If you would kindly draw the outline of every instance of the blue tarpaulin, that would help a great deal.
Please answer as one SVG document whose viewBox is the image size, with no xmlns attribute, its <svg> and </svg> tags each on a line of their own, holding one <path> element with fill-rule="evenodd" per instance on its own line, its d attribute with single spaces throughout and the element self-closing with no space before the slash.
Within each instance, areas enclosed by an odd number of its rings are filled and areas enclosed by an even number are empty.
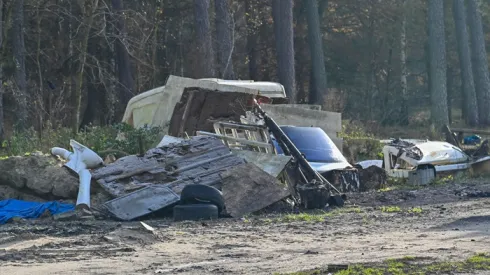
<svg viewBox="0 0 490 275">
<path fill-rule="evenodd" d="M 464 138 L 463 143 L 466 145 L 475 145 L 480 143 L 481 141 L 481 137 L 478 135 L 471 135 L 473 136 L 468 136 Z"/>
<path fill-rule="evenodd" d="M 53 215 L 60 214 L 66 212 L 75 210 L 75 206 L 71 204 L 66 204 L 54 201 L 42 203 L 38 202 L 33 202 L 11 199 L 0 201 L 0 224 L 4 224 L 8 222 L 11 218 L 16 217 L 27 219 L 31 219 L 38 218 L 47 210 Z"/>
</svg>

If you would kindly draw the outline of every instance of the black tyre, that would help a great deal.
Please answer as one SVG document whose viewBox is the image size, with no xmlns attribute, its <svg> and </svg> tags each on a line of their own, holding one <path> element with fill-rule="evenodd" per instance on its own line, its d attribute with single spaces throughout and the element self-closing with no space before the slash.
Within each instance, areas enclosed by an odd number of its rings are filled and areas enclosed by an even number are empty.
<svg viewBox="0 0 490 275">
<path fill-rule="evenodd" d="M 180 196 L 180 202 L 182 205 L 191 204 L 198 204 L 203 203 L 208 204 L 210 203 L 216 205 L 220 214 L 224 207 L 224 200 L 221 192 L 217 189 L 213 187 L 204 185 L 196 184 L 192 184 L 190 185 L 186 185 L 183 189 Z"/>
<path fill-rule="evenodd" d="M 218 207 L 213 204 L 190 204 L 186 205 L 176 205 L 173 209 L 173 213 L 174 221 L 180 221 L 189 220 L 194 221 L 205 220 L 218 219 Z"/>
<path fill-rule="evenodd" d="M 307 209 L 323 209 L 327 204 L 328 202 L 329 190 L 322 186 L 310 186 L 308 187 L 302 187 L 298 189 L 298 191 L 303 207 Z"/>
<path fill-rule="evenodd" d="M 343 195 L 338 195 L 330 196 L 328 200 L 328 205 L 332 207 L 343 207 L 344 205 L 344 203 L 347 197 L 346 198 L 345 194 Z"/>
</svg>

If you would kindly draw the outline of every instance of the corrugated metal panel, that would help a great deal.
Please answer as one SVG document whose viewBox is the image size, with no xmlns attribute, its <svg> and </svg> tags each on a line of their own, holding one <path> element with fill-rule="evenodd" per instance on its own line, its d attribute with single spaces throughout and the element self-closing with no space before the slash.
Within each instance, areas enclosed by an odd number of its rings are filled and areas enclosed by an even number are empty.
<svg viewBox="0 0 490 275">
<path fill-rule="evenodd" d="M 245 160 L 231 153 L 230 149 L 223 144 L 220 139 L 204 136 L 197 136 L 178 144 L 172 144 L 158 148 L 154 148 L 148 151 L 143 157 L 131 156 L 120 159 L 113 163 L 92 172 L 93 178 L 110 194 L 114 197 L 122 196 L 149 185 L 156 184 L 169 187 L 174 192 L 179 194 L 184 186 L 188 184 L 196 183 L 220 187 L 220 173 L 230 168 L 240 164 L 245 163 Z"/>
</svg>

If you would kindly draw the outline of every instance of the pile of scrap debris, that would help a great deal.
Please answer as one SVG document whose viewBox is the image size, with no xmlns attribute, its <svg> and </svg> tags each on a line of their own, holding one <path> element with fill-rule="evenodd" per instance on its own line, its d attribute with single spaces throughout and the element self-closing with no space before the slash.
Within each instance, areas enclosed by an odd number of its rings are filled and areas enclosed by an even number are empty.
<svg viewBox="0 0 490 275">
<path fill-rule="evenodd" d="M 324 174 L 315 169 L 277 123 L 262 109 L 253 96 L 239 93 L 228 93 L 226 97 L 217 97 L 218 92 L 198 88 L 186 89 L 181 101 L 176 106 L 171 120 L 170 132 L 176 136 L 165 136 L 161 143 L 141 156 L 127 156 L 92 172 L 93 178 L 113 199 L 105 203 L 104 207 L 116 217 L 123 220 L 130 220 L 153 214 L 166 213 L 172 208 L 175 220 L 224 216 L 239 217 L 265 208 L 277 202 L 286 200 L 300 207 L 310 209 L 331 206 L 343 206 L 346 196 L 341 192 L 352 191 L 361 191 L 359 174 L 382 183 L 386 180 L 383 173 L 364 173 L 344 162 L 330 173 Z M 203 100 L 210 97 L 221 100 L 224 107 L 219 109 L 212 109 L 215 100 Z M 232 103 L 238 104 L 241 100 L 241 110 L 238 114 Z M 278 154 L 277 148 L 281 148 L 283 154 Z M 335 180 L 329 182 L 327 175 Z M 278 147 L 273 144 L 272 136 Z"/>
<path fill-rule="evenodd" d="M 170 208 L 174 207 L 174 218 L 177 220 L 200 213 L 213 217 L 230 215 L 234 217 L 239 217 L 250 212 L 254 212 L 286 198 L 291 194 L 289 187 L 278 179 L 290 162 L 292 158 L 280 158 L 258 163 L 263 169 L 253 163 L 248 162 L 225 146 L 221 140 L 214 137 L 200 136 L 196 136 L 149 150 L 144 156 L 131 156 L 120 158 L 115 162 L 92 172 L 93 177 L 114 199 L 105 203 L 104 207 L 116 217 L 123 220 L 131 220 L 151 214 L 163 213 Z"/>
<path fill-rule="evenodd" d="M 351 165 L 341 153 L 342 141 L 336 136 L 341 126 L 340 114 L 322 111 L 314 106 L 286 104 L 274 105 L 277 98 L 283 101 L 285 94 L 281 85 L 260 85 L 273 88 L 266 97 L 255 93 L 251 89 L 230 85 L 219 85 L 212 81 L 198 81 L 172 76 L 164 87 L 136 96 L 128 105 L 124 120 L 132 125 L 168 126 L 168 133 L 157 146 L 143 154 L 126 156 L 106 164 L 96 153 L 75 141 L 70 142 L 74 152 L 55 147 L 51 152 L 66 161 L 64 169 L 58 166 L 53 169 L 63 170 L 65 179 L 55 178 L 49 191 L 54 195 L 60 195 L 56 184 L 67 179 L 70 187 L 66 189 L 72 202 L 77 191 L 76 207 L 88 212 L 90 208 L 104 212 L 119 220 L 131 220 L 172 214 L 175 220 L 193 220 L 223 217 L 238 217 L 264 209 L 278 202 L 285 202 L 289 205 L 309 209 L 343 205 L 346 199 L 345 192 L 356 192 L 383 186 L 386 181 L 384 170 L 375 166 L 365 169 Z M 57 199 L 61 197 L 46 195 L 42 200 Z M 103 198 L 94 204 L 94 197 Z M 206 89 L 201 86 L 221 88 L 217 89 Z M 14 182 L 25 182 L 22 178 Z"/>
<path fill-rule="evenodd" d="M 446 137 L 446 141 L 435 141 L 416 139 L 398 139 L 381 140 L 383 157 L 383 160 L 369 160 L 361 161 L 355 165 L 362 168 L 375 167 L 385 170 L 388 177 L 403 179 L 413 185 L 425 185 L 431 182 L 436 178 L 455 174 L 468 172 L 474 175 L 483 176 L 490 174 L 490 155 L 488 143 L 488 139 L 484 140 L 477 134 L 483 134 L 490 135 L 490 132 L 480 130 L 464 129 L 450 129 L 447 125 L 443 127 L 443 132 Z M 465 136 L 464 133 L 471 134 L 470 136 Z"/>
</svg>

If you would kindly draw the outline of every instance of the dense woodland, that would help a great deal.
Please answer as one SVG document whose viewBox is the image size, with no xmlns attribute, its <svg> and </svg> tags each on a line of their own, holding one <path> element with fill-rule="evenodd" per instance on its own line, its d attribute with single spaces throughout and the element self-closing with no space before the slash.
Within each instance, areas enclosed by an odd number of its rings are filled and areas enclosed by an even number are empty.
<svg viewBox="0 0 490 275">
<path fill-rule="evenodd" d="M 0 39 L 1 45 L 0 136 L 8 135 L 14 129 L 20 131 L 33 127 L 37 130 L 70 126 L 75 131 L 88 124 L 105 125 L 120 121 L 127 102 L 134 95 L 162 85 L 170 74 L 195 78 L 214 77 L 228 79 L 246 79 L 281 82 L 285 87 L 291 102 L 322 104 L 325 110 L 342 112 L 344 118 L 388 125 L 445 124 L 455 117 L 472 126 L 490 125 L 490 81 L 488 65 L 490 14 L 490 1 L 466 0 L 281 0 L 144 0 L 134 1 L 110 0 L 0 0 Z M 458 110 L 457 117 L 450 114 Z"/>
</svg>

